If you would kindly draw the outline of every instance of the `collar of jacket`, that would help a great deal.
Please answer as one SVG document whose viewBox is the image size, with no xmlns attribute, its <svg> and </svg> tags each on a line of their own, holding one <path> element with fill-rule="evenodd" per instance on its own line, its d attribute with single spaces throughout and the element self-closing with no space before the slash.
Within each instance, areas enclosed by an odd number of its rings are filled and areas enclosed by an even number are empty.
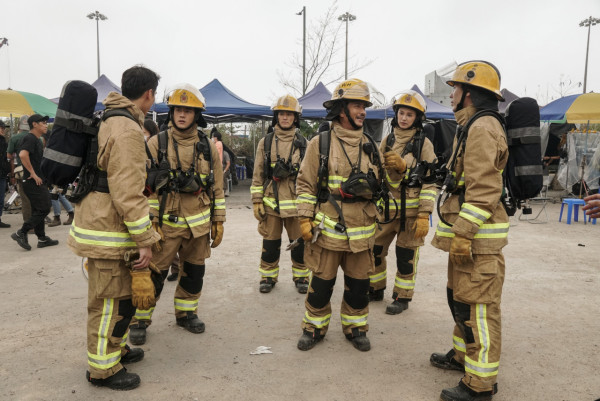
<svg viewBox="0 0 600 401">
<path fill-rule="evenodd" d="M 295 127 L 293 127 L 287 130 L 282 130 L 277 124 L 274 128 L 274 134 L 281 140 L 285 142 L 289 142 L 290 141 L 294 138 L 295 132 Z"/>
<path fill-rule="evenodd" d="M 197 124 L 195 123 L 185 130 L 182 131 L 175 127 L 173 123 L 169 121 L 169 132 L 177 143 L 184 146 L 190 146 L 197 142 Z"/>
<path fill-rule="evenodd" d="M 394 129 L 394 133 L 396 140 L 398 144 L 404 145 L 410 141 L 413 137 L 416 132 L 416 128 L 412 128 L 407 130 L 396 127 Z"/>
<path fill-rule="evenodd" d="M 468 121 L 477 111 L 477 109 L 473 106 L 468 106 L 454 113 L 456 121 L 459 125 L 464 126 Z"/>
<path fill-rule="evenodd" d="M 110 92 L 109 94 L 103 102 L 107 109 L 120 109 L 125 108 L 134 116 L 141 126 L 143 126 L 144 118 L 144 113 L 130 100 L 117 92 Z"/>
<path fill-rule="evenodd" d="M 358 146 L 362 139 L 363 133 L 363 129 L 361 128 L 357 130 L 351 130 L 343 128 L 338 122 L 333 122 L 332 126 L 332 130 L 335 134 L 338 139 L 351 146 Z"/>
</svg>

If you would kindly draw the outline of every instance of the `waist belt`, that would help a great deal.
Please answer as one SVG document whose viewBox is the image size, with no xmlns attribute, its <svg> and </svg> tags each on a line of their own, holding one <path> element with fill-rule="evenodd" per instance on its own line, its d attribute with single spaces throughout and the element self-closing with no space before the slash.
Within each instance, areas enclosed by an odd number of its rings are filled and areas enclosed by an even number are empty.
<svg viewBox="0 0 600 401">
<path fill-rule="evenodd" d="M 331 194 L 331 195 L 336 201 L 340 201 L 343 203 L 349 203 L 364 202 L 368 202 L 372 200 L 362 197 L 345 198 L 338 194 Z"/>
<path fill-rule="evenodd" d="M 97 177 L 95 181 L 96 181 L 91 191 L 95 191 L 105 193 L 109 193 L 109 189 L 107 177 L 107 173 L 104 171 L 98 171 L 97 173 Z"/>
</svg>

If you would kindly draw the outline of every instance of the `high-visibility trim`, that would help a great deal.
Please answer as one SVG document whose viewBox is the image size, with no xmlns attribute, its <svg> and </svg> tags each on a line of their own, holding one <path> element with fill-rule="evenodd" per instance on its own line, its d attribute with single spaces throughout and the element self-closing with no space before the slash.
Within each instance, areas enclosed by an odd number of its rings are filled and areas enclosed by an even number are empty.
<svg viewBox="0 0 600 401">
<path fill-rule="evenodd" d="M 489 360 L 490 336 L 488 328 L 487 319 L 487 308 L 486 304 L 476 304 L 475 307 L 477 327 L 478 332 L 479 336 L 479 342 L 481 347 L 479 354 L 479 361 L 486 364 Z"/>
<path fill-rule="evenodd" d="M 88 351 L 88 364 L 92 367 L 102 370 L 107 370 L 116 365 L 120 362 L 121 358 L 121 350 L 119 350 L 107 355 L 103 355 L 93 354 Z"/>
<path fill-rule="evenodd" d="M 398 277 L 395 277 L 395 286 L 403 289 L 410 290 L 414 289 L 415 285 L 415 279 L 408 280 L 402 279 Z"/>
<path fill-rule="evenodd" d="M 474 236 L 474 238 L 507 238 L 509 229 L 509 223 L 497 223 L 493 224 L 482 224 L 478 231 Z M 436 235 L 443 237 L 452 238 L 456 235 L 452 231 L 451 227 L 446 225 L 440 221 L 436 229 Z"/>
<path fill-rule="evenodd" d="M 127 227 L 130 234 L 137 235 L 135 234 L 140 234 L 146 231 L 151 228 L 151 223 L 148 215 L 138 220 L 132 222 L 124 221 L 124 223 Z"/>
<path fill-rule="evenodd" d="M 480 227 L 483 224 L 491 217 L 491 213 L 487 212 L 482 209 L 465 202 L 462 206 L 459 215 L 461 217 L 472 222 Z"/>
<path fill-rule="evenodd" d="M 261 275 L 261 277 L 278 277 L 279 269 L 279 267 L 273 268 L 275 269 L 267 270 L 263 269 L 259 267 L 259 271 Z"/>
<path fill-rule="evenodd" d="M 385 271 L 369 276 L 369 279 L 371 284 L 379 282 L 383 280 L 386 280 L 387 274 L 386 276 L 386 271 Z"/>
<path fill-rule="evenodd" d="M 310 274 L 310 270 L 308 269 L 304 269 L 296 268 L 292 267 L 293 275 L 294 278 L 301 278 L 308 277 Z"/>
<path fill-rule="evenodd" d="M 159 208 L 159 203 L 158 199 L 148 199 L 148 201 L 149 207 L 158 210 Z"/>
<path fill-rule="evenodd" d="M 214 200 L 214 210 L 225 210 L 226 208 L 226 203 L 224 198 L 219 198 Z"/>
<path fill-rule="evenodd" d="M 386 179 L 391 188 L 397 189 L 400 186 L 401 182 L 401 180 L 397 181 L 392 179 L 386 170 Z"/>
<path fill-rule="evenodd" d="M 333 219 L 327 216 L 322 212 L 318 212 L 314 221 L 317 226 L 323 220 L 325 226 L 321 229 L 321 233 L 326 236 L 337 239 L 346 240 L 344 239 L 353 240 L 358 240 L 372 237 L 375 234 L 376 222 L 369 226 L 363 226 L 348 228 L 343 234 L 334 229 L 337 222 Z"/>
<path fill-rule="evenodd" d="M 527 165 L 525 166 L 515 166 L 514 168 L 515 176 L 520 176 L 539 175 L 543 175 L 543 166 L 541 165 Z"/>
<path fill-rule="evenodd" d="M 331 189 L 339 189 L 341 185 L 341 183 L 344 181 L 344 177 L 342 176 L 334 176 L 330 175 L 328 178 L 328 184 Z"/>
<path fill-rule="evenodd" d="M 198 176 L 199 176 L 203 187 L 206 187 L 208 183 L 207 180 L 208 176 L 207 174 L 203 174 L 199 173 Z"/>
<path fill-rule="evenodd" d="M 367 314 L 355 316 L 343 314 L 340 314 L 342 325 L 347 326 L 353 325 L 354 326 L 364 326 L 367 324 L 368 312 Z"/>
<path fill-rule="evenodd" d="M 117 232 L 108 232 L 83 229 L 78 227 L 73 224 L 71 226 L 69 235 L 78 243 L 98 246 L 115 247 L 135 247 L 138 245 L 131 238 L 129 233 Z"/>
<path fill-rule="evenodd" d="M 123 349 L 126 346 L 127 340 L 129 334 L 129 330 L 128 329 L 122 338 L 122 341 L 121 341 L 120 345 Z"/>
<path fill-rule="evenodd" d="M 488 377 L 497 376 L 499 367 L 499 362 L 488 363 L 478 362 L 472 359 L 465 355 L 465 371 L 479 377 Z"/>
<path fill-rule="evenodd" d="M 49 148 L 45 146 L 43 153 L 43 158 L 50 160 L 73 167 L 80 168 L 83 162 L 82 157 L 79 157 L 60 152 L 54 149 Z"/>
<path fill-rule="evenodd" d="M 168 220 L 171 215 L 165 214 L 163 216 L 163 224 L 176 228 L 186 228 L 188 227 L 188 223 L 187 223 L 185 218 L 180 218 L 178 217 L 176 222 L 172 222 Z"/>
<path fill-rule="evenodd" d="M 307 203 L 312 205 L 316 204 L 317 200 L 317 197 L 313 195 L 309 194 L 299 194 L 297 198 L 297 203 Z"/>
<path fill-rule="evenodd" d="M 274 210 L 277 208 L 277 203 L 275 199 L 276 198 L 267 197 L 263 197 L 263 204 L 267 206 Z"/>
<path fill-rule="evenodd" d="M 105 356 L 107 351 L 108 343 L 109 330 L 113 312 L 115 300 L 111 298 L 105 298 L 103 301 L 103 306 L 98 333 L 97 356 Z"/>
<path fill-rule="evenodd" d="M 136 309 L 135 315 L 135 319 L 140 320 L 150 320 L 152 315 L 155 308 L 153 307 L 149 308 L 151 309 L 145 310 Z"/>
<path fill-rule="evenodd" d="M 423 200 L 432 201 L 434 202 L 437 195 L 437 191 L 433 190 L 421 190 L 419 196 L 419 200 Z"/>
<path fill-rule="evenodd" d="M 286 210 L 295 209 L 297 208 L 296 204 L 296 200 L 292 200 L 280 200 L 279 203 L 280 210 Z"/>
<path fill-rule="evenodd" d="M 251 186 L 250 189 L 250 193 L 253 194 L 263 194 L 264 192 L 264 190 L 263 186 Z"/>
<path fill-rule="evenodd" d="M 371 224 L 373 225 L 359 227 L 347 228 L 346 233 L 349 240 L 355 240 L 369 238 L 375 235 L 376 223 Z"/>
<path fill-rule="evenodd" d="M 184 311 L 194 311 L 197 309 L 198 305 L 198 299 L 190 301 L 177 298 L 174 298 L 174 304 L 175 310 Z"/>
<path fill-rule="evenodd" d="M 455 349 L 464 353 L 466 353 L 466 346 L 464 341 L 462 338 L 455 336 L 453 336 L 453 344 Z"/>
<path fill-rule="evenodd" d="M 187 217 L 184 219 L 187 224 L 190 228 L 205 224 L 209 222 L 210 220 L 210 209 L 207 209 L 207 210 L 198 214 L 191 216 Z"/>
<path fill-rule="evenodd" d="M 329 325 L 331 314 L 327 314 L 326 316 L 322 317 L 318 317 L 310 316 L 308 311 L 306 311 L 303 320 L 303 322 L 311 325 L 317 328 L 322 328 Z"/>
</svg>

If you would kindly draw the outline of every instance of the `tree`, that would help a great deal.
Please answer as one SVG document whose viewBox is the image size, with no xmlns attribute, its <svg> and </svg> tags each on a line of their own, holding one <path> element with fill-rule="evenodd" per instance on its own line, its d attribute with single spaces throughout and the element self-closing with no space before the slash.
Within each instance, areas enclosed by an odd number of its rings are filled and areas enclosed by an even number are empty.
<svg viewBox="0 0 600 401">
<path fill-rule="evenodd" d="M 326 85 L 341 81 L 344 77 L 344 65 L 343 24 L 338 22 L 337 17 L 338 3 L 334 2 L 325 15 L 307 30 L 306 51 L 306 92 L 312 88 L 321 81 Z M 303 68 L 301 52 L 294 55 L 287 64 L 293 71 L 286 73 L 278 71 L 280 83 L 298 97 L 303 94 L 303 81 L 302 76 Z M 349 76 L 371 64 L 374 60 L 363 60 L 349 65 L 348 74 Z M 354 58 L 350 57 L 349 61 Z"/>
</svg>

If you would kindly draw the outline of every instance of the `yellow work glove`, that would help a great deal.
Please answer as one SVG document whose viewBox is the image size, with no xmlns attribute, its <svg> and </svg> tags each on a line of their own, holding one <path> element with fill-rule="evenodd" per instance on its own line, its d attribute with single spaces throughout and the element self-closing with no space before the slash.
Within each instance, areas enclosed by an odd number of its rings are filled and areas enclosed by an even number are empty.
<svg viewBox="0 0 600 401">
<path fill-rule="evenodd" d="M 254 217 L 259 221 L 263 220 L 266 214 L 264 206 L 262 202 L 258 203 L 254 203 L 253 206 Z"/>
<path fill-rule="evenodd" d="M 156 305 L 155 296 L 155 290 L 154 285 L 151 279 L 151 272 L 147 267 L 146 269 L 134 270 L 130 272 L 132 279 L 132 302 L 135 307 L 142 310 L 147 310 Z"/>
<path fill-rule="evenodd" d="M 405 172 L 407 166 L 406 162 L 399 154 L 394 151 L 389 151 L 384 154 L 384 168 L 388 170 L 394 170 L 398 173 L 401 174 Z"/>
<path fill-rule="evenodd" d="M 215 248 L 220 245 L 220 244 L 222 240 L 224 231 L 223 222 L 221 221 L 217 221 L 212 223 L 211 228 L 211 235 L 212 241 L 211 248 Z"/>
<path fill-rule="evenodd" d="M 414 238 L 417 239 L 425 238 L 427 236 L 429 229 L 429 213 L 419 213 L 412 227 L 414 231 Z"/>
<path fill-rule="evenodd" d="M 449 254 L 450 261 L 455 265 L 463 265 L 473 261 L 471 247 L 472 240 L 457 235 L 456 234 L 451 243 Z"/>
<path fill-rule="evenodd" d="M 305 242 L 309 242 L 312 240 L 313 236 L 313 225 L 310 218 L 299 218 L 300 229 L 301 231 L 301 235 Z"/>
</svg>

